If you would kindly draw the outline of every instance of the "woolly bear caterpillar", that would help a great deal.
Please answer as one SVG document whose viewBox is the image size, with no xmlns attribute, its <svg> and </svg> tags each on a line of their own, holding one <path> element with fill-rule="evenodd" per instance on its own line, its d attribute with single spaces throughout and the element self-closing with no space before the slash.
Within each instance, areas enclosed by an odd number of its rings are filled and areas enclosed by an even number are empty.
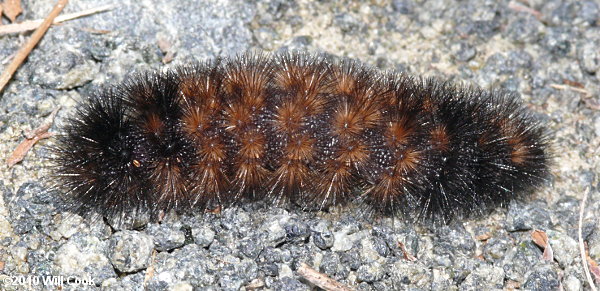
<svg viewBox="0 0 600 291">
<path fill-rule="evenodd" d="M 466 216 L 503 204 L 540 184 L 548 175 L 548 138 L 544 129 L 513 96 L 429 79 L 425 80 L 396 73 L 382 73 L 351 60 L 331 62 L 322 57 L 294 53 L 275 55 L 248 54 L 186 66 L 166 72 L 137 75 L 120 85 L 107 88 L 82 102 L 59 138 L 54 161 L 59 182 L 65 189 L 76 210 L 82 213 L 94 211 L 106 216 L 121 214 L 130 215 L 211 208 L 247 200 L 267 199 L 277 203 L 294 203 L 306 208 L 324 208 L 353 201 L 387 215 L 403 214 L 422 219 L 439 219 L 445 222 L 457 216 Z"/>
</svg>

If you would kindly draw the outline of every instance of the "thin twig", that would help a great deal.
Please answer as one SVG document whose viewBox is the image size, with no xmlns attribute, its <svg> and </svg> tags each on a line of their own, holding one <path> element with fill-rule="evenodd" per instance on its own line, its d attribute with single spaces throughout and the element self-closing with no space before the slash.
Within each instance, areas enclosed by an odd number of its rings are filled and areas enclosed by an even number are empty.
<svg viewBox="0 0 600 291">
<path fill-rule="evenodd" d="M 58 0 L 57 4 L 54 7 L 48 16 L 38 28 L 34 32 L 30 38 L 26 43 L 18 52 L 13 60 L 6 68 L 0 77 L 0 93 L 6 85 L 10 80 L 15 72 L 21 64 L 27 57 L 31 51 L 37 44 L 43 36 L 54 20 L 57 16 L 63 9 L 68 2 L 68 0 Z"/>
<path fill-rule="evenodd" d="M 554 84 L 555 83 L 548 85 L 552 88 L 560 90 L 569 90 L 577 92 L 583 94 L 587 97 L 591 96 L 591 94 L 589 91 L 582 88 L 580 88 L 568 85 Z"/>
<path fill-rule="evenodd" d="M 28 139 L 32 139 L 36 136 L 44 133 L 48 131 L 53 124 L 56 116 L 58 112 L 61 108 L 60 106 L 57 106 L 44 120 L 36 129 L 30 131 L 26 131 L 24 136 Z"/>
<path fill-rule="evenodd" d="M 323 289 L 329 291 L 351 291 L 352 289 L 343 284 L 336 281 L 330 278 L 326 275 L 313 269 L 306 264 L 302 262 L 300 266 L 296 272 L 302 277 L 310 282 Z"/>
<path fill-rule="evenodd" d="M 15 24 L 11 24 L 0 26 L 0 35 L 18 33 L 36 29 L 38 27 L 43 23 L 44 19 L 40 19 L 36 20 L 25 21 L 20 23 Z M 57 24 L 63 22 L 90 15 L 114 9 L 114 5 L 104 5 L 94 8 L 88 9 L 73 13 L 70 13 L 58 16 L 54 19 L 53 24 Z"/>
<path fill-rule="evenodd" d="M 515 1 L 510 1 L 508 4 L 508 8 L 518 12 L 525 12 L 531 14 L 539 20 L 543 17 L 541 12 L 529 7 Z"/>
<path fill-rule="evenodd" d="M 416 261 L 417 259 L 417 258 L 410 254 L 403 243 L 399 241 L 398 240 L 397 244 L 400 249 L 402 252 L 405 260 L 410 261 Z"/>
<path fill-rule="evenodd" d="M 6 162 L 6 163 L 10 169 L 13 166 L 17 163 L 23 160 L 23 159 L 27 153 L 39 140 L 51 137 L 54 133 L 47 132 L 36 136 L 31 139 L 24 139 L 15 149 L 12 154 Z"/>
<path fill-rule="evenodd" d="M 10 168 L 24 159 L 26 155 L 29 151 L 39 140 L 51 137 L 53 134 L 48 131 L 52 125 L 55 117 L 60 107 L 59 105 L 42 123 L 42 124 L 35 129 L 27 132 L 25 132 L 25 138 L 15 149 L 11 155 L 6 162 L 9 168 Z"/>
<path fill-rule="evenodd" d="M 591 290 L 595 291 L 597 290 L 590 274 L 585 249 L 582 232 L 583 219 L 586 201 L 588 197 L 590 190 L 589 186 L 585 191 L 581 202 L 579 215 L 578 232 L 578 236 L 580 252 L 582 265 L 583 265 L 587 280 L 591 288 Z"/>
</svg>

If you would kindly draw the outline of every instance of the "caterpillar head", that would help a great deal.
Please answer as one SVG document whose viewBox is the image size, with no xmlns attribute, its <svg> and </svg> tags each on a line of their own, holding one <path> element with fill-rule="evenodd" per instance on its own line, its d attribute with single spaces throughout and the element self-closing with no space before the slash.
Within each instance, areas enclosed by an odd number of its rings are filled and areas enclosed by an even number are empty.
<svg viewBox="0 0 600 291">
<path fill-rule="evenodd" d="M 148 195 L 144 195 L 147 188 L 141 167 L 143 163 L 143 155 L 139 151 L 127 108 L 123 100 L 116 95 L 114 91 L 108 91 L 101 95 L 90 98 L 79 107 L 75 118 L 70 119 L 58 141 L 58 145 L 54 148 L 55 154 L 54 163 L 58 169 L 57 176 L 69 196 L 72 209 L 80 213 L 87 213 L 92 209 L 103 215 L 108 215 L 121 212 L 125 209 L 143 210 L 147 208 Z"/>
</svg>

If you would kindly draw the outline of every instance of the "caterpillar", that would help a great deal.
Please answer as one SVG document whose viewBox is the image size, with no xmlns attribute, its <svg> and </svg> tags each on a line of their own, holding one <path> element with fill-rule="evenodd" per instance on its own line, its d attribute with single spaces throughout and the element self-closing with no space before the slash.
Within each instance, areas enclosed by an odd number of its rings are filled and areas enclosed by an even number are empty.
<svg viewBox="0 0 600 291">
<path fill-rule="evenodd" d="M 504 204 L 540 185 L 549 175 L 548 132 L 514 95 L 394 72 L 382 72 L 350 59 L 334 60 L 304 53 L 283 53 L 277 54 L 245 53 L 233 57 L 210 60 L 165 71 L 137 74 L 120 84 L 107 87 L 84 99 L 66 123 L 54 149 L 55 176 L 74 210 L 80 213 L 97 213 L 104 216 L 149 214 L 153 217 L 169 211 L 180 212 L 211 209 L 244 201 L 263 200 L 279 205 L 295 205 L 307 209 L 326 209 L 332 206 L 356 203 L 383 215 L 402 215 L 408 218 L 448 222 L 457 217 L 467 217 Z"/>
</svg>

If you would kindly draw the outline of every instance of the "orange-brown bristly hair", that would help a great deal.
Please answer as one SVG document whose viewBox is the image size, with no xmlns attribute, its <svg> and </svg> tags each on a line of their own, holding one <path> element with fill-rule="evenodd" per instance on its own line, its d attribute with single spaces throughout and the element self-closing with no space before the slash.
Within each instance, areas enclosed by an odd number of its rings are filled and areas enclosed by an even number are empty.
<svg viewBox="0 0 600 291">
<path fill-rule="evenodd" d="M 382 73 L 352 60 L 331 61 L 324 57 L 298 53 L 272 55 L 249 53 L 235 57 L 181 67 L 172 71 L 137 75 L 123 84 L 101 92 L 83 102 L 60 138 L 55 163 L 58 167 L 60 181 L 80 211 L 88 211 L 90 203 L 101 214 L 179 211 L 220 207 L 248 200 L 269 200 L 275 203 L 322 209 L 355 201 L 382 214 L 415 213 L 414 217 L 448 220 L 454 217 L 481 212 L 483 208 L 501 205 L 541 183 L 548 174 L 548 140 L 546 132 L 512 96 L 433 80 L 425 80 L 395 73 Z"/>
</svg>

